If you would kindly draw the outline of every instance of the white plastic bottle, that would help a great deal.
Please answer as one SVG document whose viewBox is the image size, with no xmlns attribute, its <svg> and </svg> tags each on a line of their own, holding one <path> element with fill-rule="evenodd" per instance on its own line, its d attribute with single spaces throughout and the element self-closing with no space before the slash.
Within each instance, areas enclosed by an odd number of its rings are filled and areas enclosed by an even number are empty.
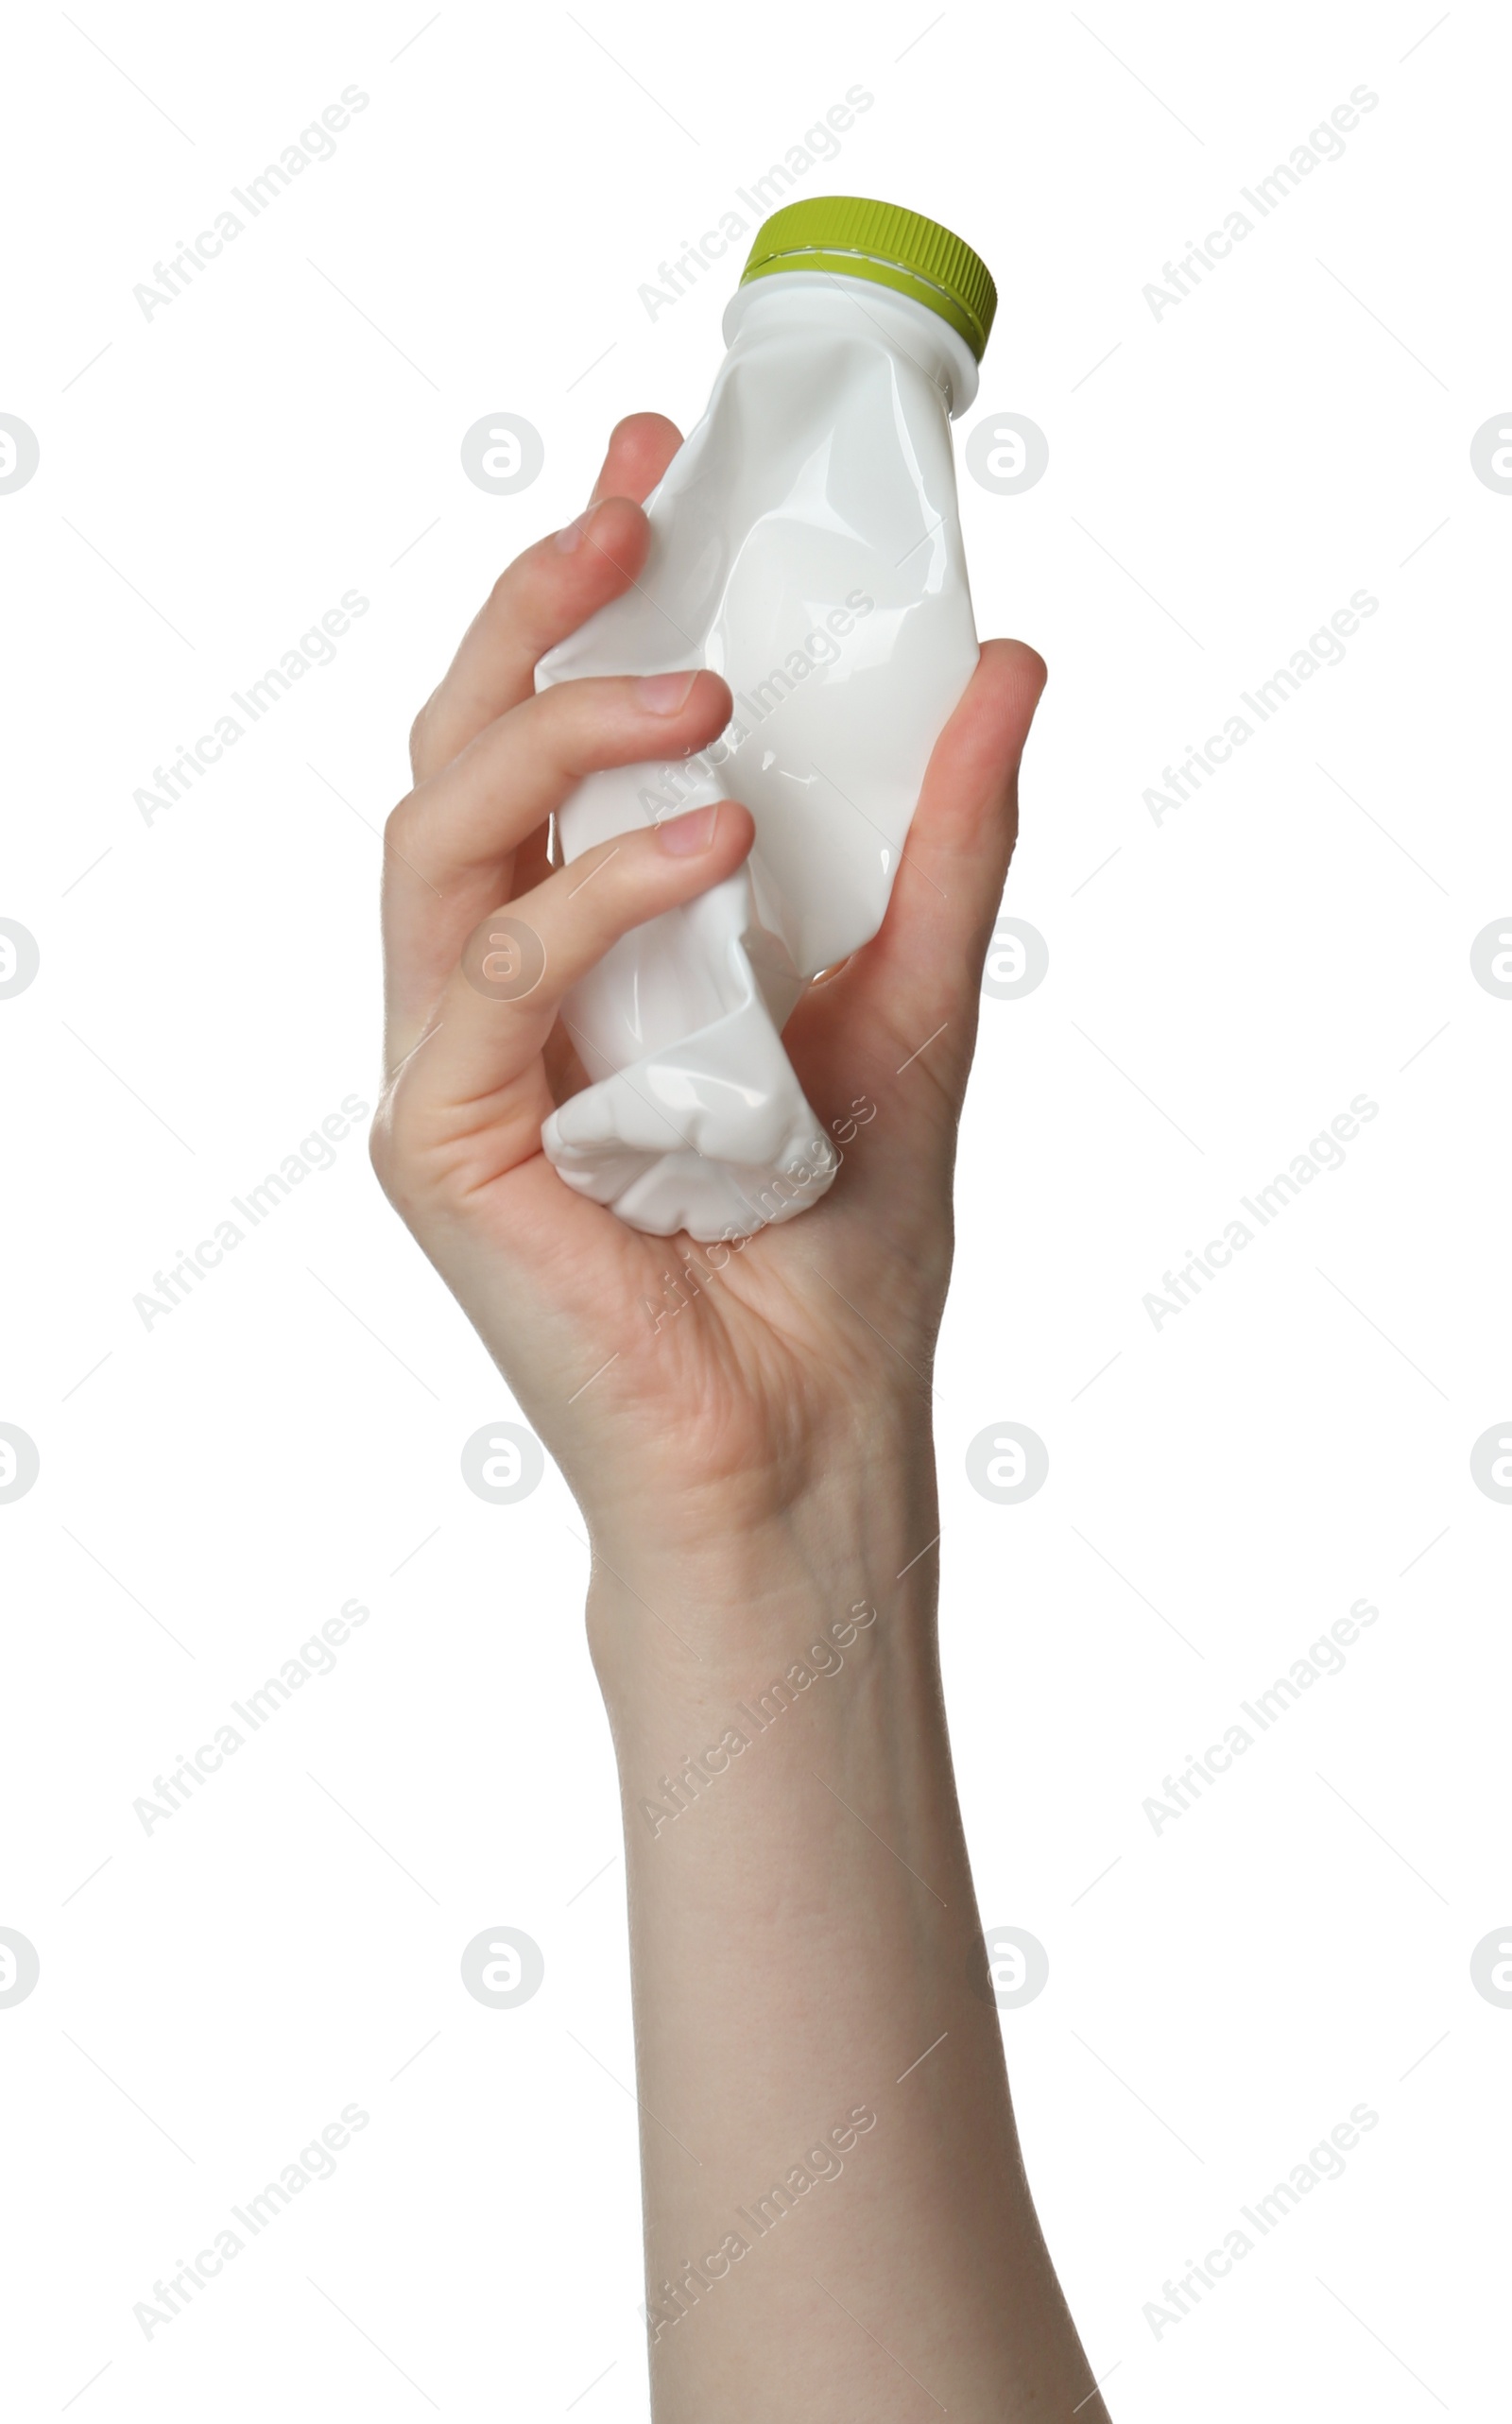
<svg viewBox="0 0 1512 2424">
<path fill-rule="evenodd" d="M 918 215 L 869 200 L 817 197 L 781 211 L 762 227 L 723 325 L 729 348 L 707 409 L 646 504 L 653 542 L 640 580 L 541 662 L 538 688 L 569 677 L 713 668 L 730 684 L 735 711 L 723 735 L 693 758 L 594 772 L 576 788 L 558 818 L 566 861 L 610 836 L 726 797 L 743 801 L 758 828 L 747 867 L 705 896 L 632 931 L 568 997 L 564 1010 L 591 1083 L 544 1123 L 542 1147 L 566 1182 L 643 1230 L 711 1240 L 742 1238 L 815 1202 L 833 1181 L 837 1156 L 782 1048 L 781 1030 L 810 979 L 868 940 L 881 925 L 932 746 L 969 681 L 978 655 L 960 532 L 949 421 L 971 402 L 997 298 L 986 266 L 957 237 Z"/>
</svg>

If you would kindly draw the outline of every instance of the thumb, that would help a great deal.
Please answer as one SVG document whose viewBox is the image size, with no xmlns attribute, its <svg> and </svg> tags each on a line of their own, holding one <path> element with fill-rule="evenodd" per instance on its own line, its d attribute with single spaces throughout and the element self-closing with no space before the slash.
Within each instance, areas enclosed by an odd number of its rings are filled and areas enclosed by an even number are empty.
<svg viewBox="0 0 1512 2424">
<path fill-rule="evenodd" d="M 1035 710 L 1047 679 L 1047 668 L 1036 651 L 1014 640 L 985 642 L 976 671 L 932 754 L 883 927 L 853 963 L 852 999 L 910 1051 L 944 1027 L 931 1059 L 959 1103 L 970 1064 L 983 968 L 1018 830 L 1018 769 Z"/>
</svg>

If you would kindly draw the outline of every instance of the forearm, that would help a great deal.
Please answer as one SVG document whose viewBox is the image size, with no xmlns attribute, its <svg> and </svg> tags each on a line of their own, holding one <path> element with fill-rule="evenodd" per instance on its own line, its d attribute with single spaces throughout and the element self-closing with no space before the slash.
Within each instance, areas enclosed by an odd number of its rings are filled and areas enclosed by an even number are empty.
<svg viewBox="0 0 1512 2424">
<path fill-rule="evenodd" d="M 693 1556 L 607 1543 L 591 1601 L 591 1633 L 613 1727 L 624 1791 L 646 2214 L 649 2321 L 658 2424 L 770 2409 L 785 2390 L 805 2424 L 931 2413 L 921 2392 L 967 2420 L 1072 2413 L 1091 2383 L 1041 2243 L 1020 2163 L 940 1703 L 934 1626 L 937 1524 L 927 1444 L 883 1469 L 838 1474 L 775 1523 Z"/>
</svg>

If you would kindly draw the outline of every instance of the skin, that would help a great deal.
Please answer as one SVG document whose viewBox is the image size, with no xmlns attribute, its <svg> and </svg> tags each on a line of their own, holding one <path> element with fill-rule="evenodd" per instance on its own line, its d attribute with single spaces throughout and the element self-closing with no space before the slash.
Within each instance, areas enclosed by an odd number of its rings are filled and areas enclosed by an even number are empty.
<svg viewBox="0 0 1512 2424">
<path fill-rule="evenodd" d="M 937 1533 L 929 1371 L 950 1273 L 954 1141 L 973 1048 L 980 980 L 1016 833 L 1018 765 L 1046 669 L 1030 648 L 993 640 L 935 750 L 884 926 L 871 944 L 810 988 L 783 1034 L 804 1092 L 846 1155 L 838 1180 L 814 1208 L 733 1249 L 643 1236 L 565 1187 L 540 1150 L 542 1120 L 584 1081 L 561 1000 L 621 933 L 731 874 L 751 846 L 751 818 L 732 800 L 551 867 L 547 820 L 587 771 L 705 748 L 730 719 L 730 691 L 713 673 L 666 679 L 679 704 L 616 678 L 532 690 L 538 658 L 638 577 L 650 539 L 641 505 L 681 441 L 671 422 L 641 414 L 617 426 L 586 517 L 526 551 L 500 578 L 411 732 L 414 787 L 386 830 L 387 1078 L 371 1145 L 385 1190 L 467 1313 L 582 1505 L 593 1554 L 587 1626 L 621 1764 L 644 2184 L 651 2381 L 656 2424 L 785 2412 L 817 2424 L 880 2419 L 1106 2418 L 1040 2232 L 1021 2162 L 951 1765 L 936 1656 Z M 544 975 L 517 1000 L 477 985 L 503 910 L 543 946 Z"/>
</svg>

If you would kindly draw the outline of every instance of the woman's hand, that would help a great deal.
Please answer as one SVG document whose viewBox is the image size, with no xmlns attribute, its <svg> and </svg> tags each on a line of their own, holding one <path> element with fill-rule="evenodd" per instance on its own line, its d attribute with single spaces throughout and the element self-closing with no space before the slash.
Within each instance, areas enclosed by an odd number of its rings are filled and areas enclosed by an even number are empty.
<svg viewBox="0 0 1512 2424">
<path fill-rule="evenodd" d="M 603 1559 L 618 1571 L 651 1554 L 687 1556 L 788 1520 L 826 1479 L 858 1480 L 894 1447 L 927 1438 L 930 1363 L 952 1259 L 951 1189 L 955 1132 L 973 1046 L 981 971 L 1015 835 L 1017 768 L 1045 668 L 1019 643 L 992 641 L 934 753 L 882 932 L 810 990 L 783 1032 L 802 1089 L 845 1159 L 834 1186 L 812 1211 L 734 1246 L 642 1235 L 568 1188 L 541 1151 L 540 1127 L 556 1105 L 587 1082 L 561 1018 L 562 995 L 623 933 L 732 874 L 754 837 L 748 812 L 730 801 L 622 838 L 552 869 L 546 820 L 590 769 L 689 752 L 712 742 L 732 713 L 729 688 L 713 674 L 577 680 L 534 695 L 537 660 L 638 576 L 650 539 L 641 505 L 681 442 L 672 423 L 643 414 L 617 426 L 587 514 L 527 550 L 502 576 L 412 731 L 413 790 L 388 819 L 383 895 L 387 993 L 387 1084 L 372 1134 L 373 1160 L 385 1189 L 458 1298 L 583 1505 Z M 544 947 L 544 972 L 520 999 L 483 973 L 504 911 Z"/>
<path fill-rule="evenodd" d="M 633 679 L 581 679 L 532 694 L 537 660 L 638 576 L 649 541 L 640 506 L 679 442 L 670 423 L 644 415 L 616 429 L 590 514 L 509 567 L 413 730 L 415 788 L 387 826 L 388 1076 L 372 1141 L 382 1182 L 481 1333 L 583 1507 L 593 1535 L 588 1628 L 620 1764 L 629 1903 L 654 2414 L 666 2424 L 761 2404 L 812 2416 L 913 2417 L 922 2406 L 1005 2420 L 1106 2415 L 1057 2287 L 1023 2178 L 954 1790 L 935 1647 L 936 1535 L 928 1375 L 949 1273 L 954 1136 L 972 1051 L 982 967 L 1014 838 L 1017 765 L 1045 670 L 1029 649 L 993 641 L 936 748 L 881 934 L 808 991 L 783 1034 L 806 1097 L 845 1157 L 833 1187 L 807 1212 L 728 1248 L 642 1235 L 568 1188 L 540 1148 L 542 1120 L 585 1080 L 561 1009 L 564 992 L 624 932 L 733 873 L 753 839 L 749 815 L 731 801 L 549 866 L 545 823 L 586 771 L 703 748 L 730 719 L 730 691 L 707 670 L 645 696 Z M 510 924 L 529 966 L 484 963 Z"/>
</svg>

